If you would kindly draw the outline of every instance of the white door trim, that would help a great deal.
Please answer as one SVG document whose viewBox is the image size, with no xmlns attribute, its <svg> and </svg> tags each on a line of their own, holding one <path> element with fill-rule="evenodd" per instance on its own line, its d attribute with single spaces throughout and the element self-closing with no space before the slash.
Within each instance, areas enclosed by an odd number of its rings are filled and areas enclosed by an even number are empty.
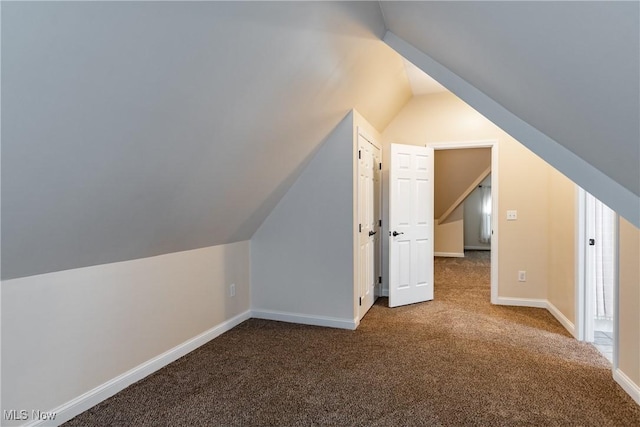
<svg viewBox="0 0 640 427">
<path fill-rule="evenodd" d="M 576 232 L 576 260 L 575 264 L 576 272 L 575 295 L 575 310 L 576 314 L 575 323 L 576 339 L 584 342 L 587 338 L 587 317 L 590 312 L 586 306 L 590 302 L 587 293 L 587 283 L 586 266 L 587 253 L 586 249 L 587 245 L 587 224 L 586 215 L 587 205 L 586 201 L 587 197 L 587 191 L 576 185 L 577 191 Z M 612 370 L 615 377 L 618 368 L 619 342 L 619 220 L 620 216 L 616 213 L 616 218 L 614 228 L 614 275 L 613 304 L 614 308 L 613 319 L 613 343 Z"/>
<path fill-rule="evenodd" d="M 435 150 L 462 149 L 467 148 L 491 148 L 491 183 L 492 189 L 491 193 L 492 199 L 492 228 L 493 232 L 491 240 L 491 304 L 498 304 L 498 291 L 499 287 L 498 278 L 498 243 L 499 205 L 498 201 L 499 191 L 499 181 L 498 177 L 499 169 L 499 147 L 498 140 L 474 140 L 470 141 L 435 142 L 426 144 L 427 147 L 431 147 Z"/>
<path fill-rule="evenodd" d="M 585 314 L 586 300 L 585 290 L 586 282 L 585 274 L 586 272 L 586 204 L 586 192 L 580 187 L 576 185 L 577 192 L 576 203 L 576 227 L 575 231 L 576 235 L 576 247 L 575 251 L 576 255 L 575 270 L 575 311 L 576 315 L 575 320 L 575 338 L 580 341 L 585 341 L 586 333 L 585 328 L 586 312 Z"/>
</svg>

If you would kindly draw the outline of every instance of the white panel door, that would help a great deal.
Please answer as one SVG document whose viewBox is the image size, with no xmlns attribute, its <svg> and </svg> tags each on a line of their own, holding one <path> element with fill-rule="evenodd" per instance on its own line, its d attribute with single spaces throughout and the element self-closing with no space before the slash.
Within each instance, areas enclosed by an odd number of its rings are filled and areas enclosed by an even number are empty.
<svg viewBox="0 0 640 427">
<path fill-rule="evenodd" d="M 433 148 L 395 144 L 391 144 L 389 195 L 390 204 L 389 221 L 389 306 L 393 307 L 425 301 L 433 299 L 434 292 L 433 279 Z"/>
<path fill-rule="evenodd" d="M 374 279 L 379 287 L 379 291 L 381 291 L 382 283 L 382 170 L 381 150 L 374 146 L 374 177 L 373 181 L 374 187 L 374 226 L 377 227 L 374 237 Z"/>
<path fill-rule="evenodd" d="M 361 135 L 358 135 L 358 201 L 359 243 L 358 264 L 359 318 L 363 317 L 375 302 L 375 286 L 377 282 L 377 269 L 379 269 L 379 215 L 380 211 L 378 207 L 380 196 L 376 194 L 380 187 L 379 164 L 380 150 Z"/>
</svg>

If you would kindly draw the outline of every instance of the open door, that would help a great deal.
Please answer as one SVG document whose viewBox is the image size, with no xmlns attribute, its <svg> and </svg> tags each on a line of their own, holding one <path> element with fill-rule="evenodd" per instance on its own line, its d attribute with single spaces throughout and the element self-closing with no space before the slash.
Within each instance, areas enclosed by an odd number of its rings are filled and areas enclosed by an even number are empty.
<svg viewBox="0 0 640 427">
<path fill-rule="evenodd" d="M 616 273 L 617 220 L 616 213 L 583 189 L 584 210 L 583 215 L 585 227 L 581 241 L 584 246 L 584 283 L 579 291 L 578 300 L 583 300 L 582 310 L 582 336 L 579 330 L 577 335 L 582 337 L 585 341 L 590 342 L 611 362 L 613 362 L 614 336 L 615 301 Z"/>
<path fill-rule="evenodd" d="M 389 195 L 390 206 L 389 219 L 389 306 L 394 307 L 430 300 L 434 297 L 433 274 L 433 164 L 433 148 L 396 144 L 391 144 Z"/>
</svg>

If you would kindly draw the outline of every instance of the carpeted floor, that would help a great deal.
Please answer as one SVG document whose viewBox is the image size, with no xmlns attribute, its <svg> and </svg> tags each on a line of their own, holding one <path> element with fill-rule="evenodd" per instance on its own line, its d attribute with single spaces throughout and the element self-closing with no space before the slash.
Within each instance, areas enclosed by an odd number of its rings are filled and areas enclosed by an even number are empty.
<svg viewBox="0 0 640 427">
<path fill-rule="evenodd" d="M 379 299 L 366 316 L 356 332 L 251 319 L 68 422 L 67 426 L 183 425 L 222 426 L 238 425 L 427 426 L 640 426 L 640 407 L 613 381 L 610 366 L 593 346 L 575 341 L 545 309 L 493 306 L 490 302 L 488 253 L 478 252 L 463 258 L 437 258 L 435 264 L 435 301 L 392 309 L 386 307 L 387 299 Z"/>
</svg>

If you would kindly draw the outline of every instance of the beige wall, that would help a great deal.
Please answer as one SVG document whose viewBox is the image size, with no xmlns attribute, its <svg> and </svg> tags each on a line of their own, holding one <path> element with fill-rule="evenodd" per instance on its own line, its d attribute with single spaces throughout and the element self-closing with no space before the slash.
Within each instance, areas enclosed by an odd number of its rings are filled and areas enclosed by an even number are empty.
<svg viewBox="0 0 640 427">
<path fill-rule="evenodd" d="M 2 282 L 2 410 L 17 409 L 50 411 L 222 323 L 243 313 L 248 317 L 251 304 L 250 289 L 250 242 L 236 243 L 117 263 L 82 268 L 10 280 Z M 235 283 L 236 296 L 230 297 L 229 286 Z"/>
<path fill-rule="evenodd" d="M 547 222 L 547 164 L 466 104 L 449 92 L 415 97 L 411 99 L 383 132 L 383 157 L 388 159 L 391 143 L 422 145 L 433 142 L 490 140 L 497 140 L 499 147 L 498 177 L 499 181 L 499 208 L 497 213 L 499 221 L 499 296 L 505 298 L 526 298 L 545 299 L 547 292 L 548 261 L 546 252 L 548 231 Z M 388 162 L 383 162 L 383 178 L 384 194 L 388 194 Z M 506 222 L 506 209 L 518 209 L 518 220 Z M 527 270 L 527 283 L 517 282 L 517 270 Z M 388 201 L 383 197 L 383 212 L 388 212 Z M 383 256 L 383 272 L 388 271 L 387 260 Z M 383 282 L 388 286 L 388 277 L 383 274 Z M 387 253 L 386 240 L 382 250 Z M 387 235 L 388 229 L 384 229 L 382 235 Z"/>
<path fill-rule="evenodd" d="M 464 204 L 460 204 L 451 214 L 443 224 L 439 224 L 437 218 L 434 222 L 434 251 L 436 256 L 464 256 L 464 221 L 463 217 L 464 211 Z"/>
<path fill-rule="evenodd" d="M 640 386 L 640 265 L 640 230 L 621 217 L 619 227 L 620 234 L 619 243 L 619 357 L 618 361 L 619 369 L 638 386 Z"/>
<path fill-rule="evenodd" d="M 436 150 L 434 154 L 434 217 L 439 218 L 463 195 L 482 173 L 486 171 L 491 165 L 491 148 L 475 148 L 473 149 L 443 150 Z"/>
<path fill-rule="evenodd" d="M 575 325 L 576 273 L 575 269 L 576 257 L 576 196 L 576 188 L 575 184 L 555 169 L 548 167 L 548 186 L 549 208 L 548 214 L 549 232 L 548 262 L 549 266 L 548 300 L 571 322 Z"/>
<path fill-rule="evenodd" d="M 381 135 L 378 129 L 373 126 L 364 116 L 354 109 L 353 111 L 353 122 L 354 154 L 356 154 L 357 148 L 357 133 L 359 128 L 369 137 L 381 144 Z"/>
<path fill-rule="evenodd" d="M 547 250 L 548 246 L 548 229 L 547 214 L 548 210 L 547 189 L 547 173 L 548 165 L 504 132 L 499 129 L 499 208 L 498 212 L 499 230 L 499 297 L 511 298 L 546 299 L 547 292 L 548 270 Z M 506 221 L 506 210 L 517 210 L 518 219 L 514 221 Z M 520 270 L 526 271 L 527 281 L 523 283 L 516 281 Z"/>
</svg>

